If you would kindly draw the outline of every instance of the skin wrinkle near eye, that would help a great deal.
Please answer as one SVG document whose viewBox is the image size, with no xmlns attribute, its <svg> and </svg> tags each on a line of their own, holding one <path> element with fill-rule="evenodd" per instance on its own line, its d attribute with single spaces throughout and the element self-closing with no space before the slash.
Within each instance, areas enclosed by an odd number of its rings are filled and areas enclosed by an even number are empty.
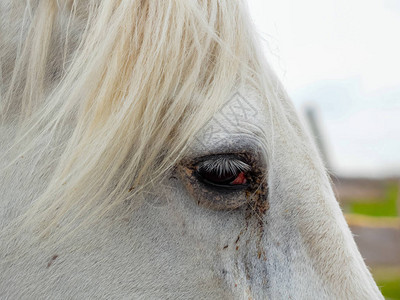
<svg viewBox="0 0 400 300">
<path fill-rule="evenodd" d="M 248 153 L 255 156 L 260 156 L 260 162 L 264 165 L 266 164 L 267 154 L 266 145 L 264 145 L 258 137 L 253 134 L 242 133 L 240 134 L 233 134 L 227 138 L 222 137 L 223 141 L 217 145 L 209 144 L 204 145 L 196 143 L 196 139 L 194 142 L 186 156 L 186 159 L 199 162 L 202 159 L 206 158 L 207 156 L 211 157 L 212 156 L 224 154 L 226 155 L 238 153 Z"/>
</svg>

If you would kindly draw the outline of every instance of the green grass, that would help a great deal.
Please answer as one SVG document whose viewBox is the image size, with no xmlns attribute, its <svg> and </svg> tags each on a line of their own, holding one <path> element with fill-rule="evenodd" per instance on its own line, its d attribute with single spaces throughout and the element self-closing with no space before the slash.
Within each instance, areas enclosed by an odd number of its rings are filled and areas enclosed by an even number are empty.
<svg viewBox="0 0 400 300">
<path fill-rule="evenodd" d="M 391 299 L 400 300 L 400 270 L 391 268 L 383 268 L 379 269 L 372 270 L 373 274 L 377 284 L 380 288 L 382 293 L 386 299 Z"/>
<path fill-rule="evenodd" d="M 385 195 L 384 199 L 371 199 L 367 202 L 363 199 L 353 199 L 348 206 L 348 211 L 352 213 L 376 217 L 398 217 L 399 215 L 397 205 L 397 201 L 400 191 L 398 183 L 388 183 L 385 191 Z M 400 300 L 400 270 L 397 268 L 380 268 L 372 271 L 377 284 L 380 288 L 382 293 L 386 299 Z"/>
<path fill-rule="evenodd" d="M 399 192 L 399 185 L 392 183 L 386 187 L 385 197 L 384 201 L 380 200 L 375 202 L 364 202 L 361 200 L 354 199 L 350 205 L 350 209 L 351 213 L 366 215 L 380 217 L 378 216 L 394 217 L 398 216 L 397 204 L 397 199 Z"/>
<path fill-rule="evenodd" d="M 377 284 L 381 287 L 381 291 L 385 298 L 386 299 L 394 299 L 399 300 L 400 298 L 400 276 L 399 278 L 388 281 L 378 281 Z"/>
</svg>

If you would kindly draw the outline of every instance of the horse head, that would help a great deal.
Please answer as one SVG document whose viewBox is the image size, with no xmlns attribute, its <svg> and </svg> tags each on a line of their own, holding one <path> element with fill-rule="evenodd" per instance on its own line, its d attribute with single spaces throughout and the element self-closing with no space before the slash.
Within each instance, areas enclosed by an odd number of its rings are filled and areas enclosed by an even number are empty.
<svg viewBox="0 0 400 300">
<path fill-rule="evenodd" d="M 312 140 L 304 129 L 284 89 L 264 59 L 245 4 L 241 1 L 124 1 L 69 1 L 40 0 L 17 4 L 10 0 L 0 4 L 2 35 L 0 42 L 2 114 L 1 216 L 1 232 L 0 294 L 8 298 L 83 298 L 266 299 L 383 299 L 362 259 L 332 191 L 329 178 Z"/>
</svg>

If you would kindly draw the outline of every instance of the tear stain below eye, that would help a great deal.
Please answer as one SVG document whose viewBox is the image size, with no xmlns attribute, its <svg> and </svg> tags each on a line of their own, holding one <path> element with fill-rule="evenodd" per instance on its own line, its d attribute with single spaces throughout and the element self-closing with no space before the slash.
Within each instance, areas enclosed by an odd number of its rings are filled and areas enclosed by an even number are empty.
<svg viewBox="0 0 400 300">
<path fill-rule="evenodd" d="M 241 185 L 246 183 L 247 181 L 245 177 L 245 176 L 244 172 L 240 172 L 239 174 L 234 181 L 231 182 L 232 185 Z"/>
</svg>

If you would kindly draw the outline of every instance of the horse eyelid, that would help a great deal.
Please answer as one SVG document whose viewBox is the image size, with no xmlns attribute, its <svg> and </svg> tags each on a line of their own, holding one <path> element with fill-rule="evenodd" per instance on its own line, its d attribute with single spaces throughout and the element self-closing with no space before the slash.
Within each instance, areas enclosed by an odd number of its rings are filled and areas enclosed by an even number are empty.
<svg viewBox="0 0 400 300">
<path fill-rule="evenodd" d="M 251 167 L 245 162 L 237 158 L 230 156 L 219 155 L 216 157 L 204 160 L 197 164 L 197 170 L 203 170 L 209 172 L 215 172 L 220 176 L 230 172 L 232 173 L 247 172 L 251 170 Z"/>
</svg>

